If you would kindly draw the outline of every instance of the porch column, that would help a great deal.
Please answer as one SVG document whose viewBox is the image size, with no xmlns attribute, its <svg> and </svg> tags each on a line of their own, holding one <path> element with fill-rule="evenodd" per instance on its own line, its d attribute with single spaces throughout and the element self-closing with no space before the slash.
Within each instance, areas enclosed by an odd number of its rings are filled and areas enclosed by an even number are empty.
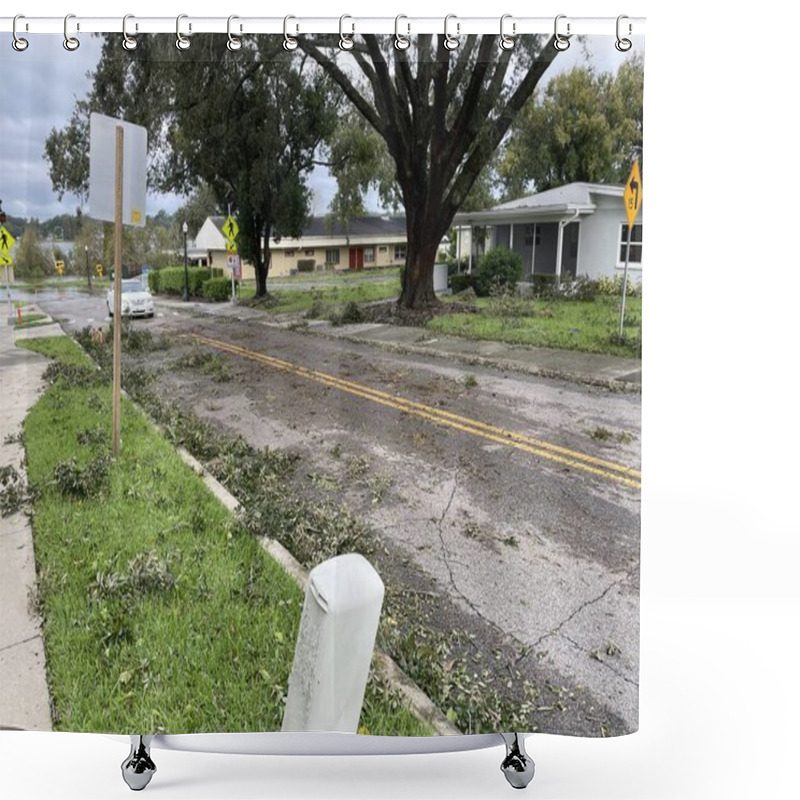
<svg viewBox="0 0 800 800">
<path fill-rule="evenodd" d="M 474 228 L 472 224 L 470 224 L 469 229 L 469 252 L 468 273 L 472 275 L 472 264 L 473 242 L 473 238 Z"/>
<path fill-rule="evenodd" d="M 564 228 L 567 223 L 566 221 L 560 220 L 558 224 L 557 245 L 556 267 L 555 271 L 556 285 L 560 285 L 561 277 L 561 268 L 563 245 L 563 232 Z"/>
<path fill-rule="evenodd" d="M 510 230 L 509 249 L 513 251 L 514 247 L 514 224 L 513 221 L 510 225 Z"/>
<path fill-rule="evenodd" d="M 461 267 L 461 251 L 462 229 L 460 225 L 456 230 L 457 242 L 457 271 L 460 275 Z"/>
</svg>

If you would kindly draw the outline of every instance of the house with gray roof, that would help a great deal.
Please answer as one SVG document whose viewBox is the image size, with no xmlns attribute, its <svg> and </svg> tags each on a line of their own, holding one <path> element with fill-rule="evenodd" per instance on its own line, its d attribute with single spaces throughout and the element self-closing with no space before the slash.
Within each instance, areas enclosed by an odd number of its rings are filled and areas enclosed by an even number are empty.
<svg viewBox="0 0 800 800">
<path fill-rule="evenodd" d="M 346 225 L 325 217 L 312 217 L 298 238 L 287 237 L 269 242 L 273 258 L 271 274 L 282 275 L 323 270 L 356 270 L 380 267 L 400 267 L 405 264 L 407 247 L 406 220 L 401 216 L 364 216 L 351 219 Z"/>
<path fill-rule="evenodd" d="M 311 217 L 300 237 L 286 237 L 269 240 L 272 259 L 270 276 L 285 276 L 303 272 L 329 270 L 366 269 L 376 267 L 404 266 L 406 256 L 406 217 L 396 216 L 365 216 L 352 219 L 345 225 L 325 217 Z M 222 230 L 226 217 L 213 216 L 207 218 L 198 233 L 190 257 L 205 254 L 207 265 L 222 268 L 227 265 L 226 238 Z M 254 278 L 253 265 L 242 262 L 242 275 L 245 280 Z"/>
<path fill-rule="evenodd" d="M 462 240 L 461 253 L 470 255 L 470 272 L 477 267 L 473 262 L 472 232 L 477 228 L 485 231 L 487 249 L 502 247 L 519 252 L 523 265 L 523 282 L 532 281 L 535 276 L 550 276 L 564 281 L 568 276 L 613 277 L 624 269 L 627 244 L 628 224 L 623 199 L 624 186 L 576 182 L 501 204 L 485 210 L 457 213 L 453 224 Z M 642 217 L 640 213 L 633 226 L 629 259 L 629 269 L 634 280 L 641 281 L 642 257 Z"/>
</svg>

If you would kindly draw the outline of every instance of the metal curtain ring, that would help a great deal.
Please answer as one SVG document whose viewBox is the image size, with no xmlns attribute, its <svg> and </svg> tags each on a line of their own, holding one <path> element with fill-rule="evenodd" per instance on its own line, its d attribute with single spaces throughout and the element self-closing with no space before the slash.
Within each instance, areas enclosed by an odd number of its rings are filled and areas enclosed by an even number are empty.
<svg viewBox="0 0 800 800">
<path fill-rule="evenodd" d="M 570 33 L 570 22 L 567 23 L 567 36 L 565 37 L 560 34 L 558 28 L 559 19 L 567 18 L 565 14 L 556 15 L 554 26 L 554 47 L 560 51 L 564 51 L 568 49 L 570 45 L 569 39 Z"/>
<path fill-rule="evenodd" d="M 134 18 L 134 15 L 128 14 L 123 17 L 123 21 L 122 32 L 123 36 L 122 47 L 129 52 L 137 48 L 138 43 L 136 39 L 128 35 L 127 30 L 127 23 L 128 19 Z M 135 25 L 136 29 L 138 30 L 138 24 Z"/>
<path fill-rule="evenodd" d="M 181 14 L 177 16 L 176 23 L 176 47 L 180 50 L 185 50 L 189 48 L 191 43 L 189 39 L 180 32 L 180 25 L 181 19 L 188 18 L 188 14 Z M 190 22 L 189 27 L 191 33 L 191 24 Z"/>
<path fill-rule="evenodd" d="M 511 50 L 515 46 L 516 22 L 512 23 L 512 35 L 505 34 L 504 29 L 504 23 L 506 19 L 512 18 L 512 14 L 504 14 L 500 20 L 500 47 L 504 50 Z"/>
<path fill-rule="evenodd" d="M 228 19 L 227 28 L 227 33 L 228 37 L 227 48 L 232 52 L 238 51 L 242 46 L 241 39 L 233 36 L 231 32 L 231 21 L 235 19 L 239 19 L 239 17 L 235 15 L 231 15 Z M 240 30 L 241 32 L 241 25 Z"/>
<path fill-rule="evenodd" d="M 298 40 L 288 35 L 288 21 L 297 17 L 289 15 L 284 18 L 284 27 L 283 25 L 284 39 L 283 46 L 285 50 L 290 51 L 296 50 L 298 46 Z"/>
<path fill-rule="evenodd" d="M 64 38 L 63 47 L 69 51 L 77 50 L 80 45 L 80 41 L 75 37 L 70 37 L 68 34 L 68 23 L 71 18 L 75 18 L 76 14 L 66 14 L 64 21 Z"/>
<path fill-rule="evenodd" d="M 616 27 L 616 38 L 615 47 L 621 52 L 627 52 L 632 46 L 631 40 L 626 38 L 622 38 L 620 33 L 621 25 L 621 21 L 629 18 L 625 15 L 621 15 L 617 18 Z M 630 23 L 628 23 L 628 34 L 630 35 L 632 31 L 632 27 Z"/>
<path fill-rule="evenodd" d="M 348 37 L 343 31 L 343 24 L 345 19 L 352 19 L 351 15 L 345 14 L 340 17 L 339 30 L 340 35 L 339 46 L 342 50 L 352 50 L 354 43 L 352 36 L 352 32 Z M 353 33 L 356 25 L 352 24 Z"/>
<path fill-rule="evenodd" d="M 410 41 L 407 37 L 400 34 L 399 31 L 399 21 L 402 19 L 407 19 L 407 15 L 398 15 L 395 20 L 395 38 L 394 47 L 400 51 L 408 49 L 410 45 Z M 410 33 L 410 23 L 407 23 L 407 32 Z"/>
<path fill-rule="evenodd" d="M 444 26 L 444 47 L 449 50 L 454 50 L 459 46 L 459 42 L 457 38 L 450 36 L 448 29 L 448 23 L 450 19 L 457 18 L 455 14 L 449 14 L 445 17 Z M 456 27 L 456 33 L 460 33 L 460 22 L 457 22 Z"/>
<path fill-rule="evenodd" d="M 21 14 L 16 16 L 13 18 L 12 31 L 13 39 L 12 46 L 16 51 L 21 52 L 25 50 L 29 45 L 28 40 L 17 36 L 17 20 L 26 18 Z M 27 22 L 26 24 L 26 31 L 27 29 Z"/>
</svg>

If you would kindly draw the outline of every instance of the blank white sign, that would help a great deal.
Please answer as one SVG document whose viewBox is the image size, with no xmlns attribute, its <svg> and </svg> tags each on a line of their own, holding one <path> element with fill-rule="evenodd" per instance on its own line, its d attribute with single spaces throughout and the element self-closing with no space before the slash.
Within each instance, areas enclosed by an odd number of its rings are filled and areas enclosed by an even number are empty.
<svg viewBox="0 0 800 800">
<path fill-rule="evenodd" d="M 89 217 L 110 222 L 115 222 L 116 129 L 121 126 L 123 130 L 123 172 L 122 217 L 123 224 L 144 228 L 146 216 L 147 131 L 144 127 L 93 112 L 90 117 L 90 165 L 89 188 Z"/>
</svg>

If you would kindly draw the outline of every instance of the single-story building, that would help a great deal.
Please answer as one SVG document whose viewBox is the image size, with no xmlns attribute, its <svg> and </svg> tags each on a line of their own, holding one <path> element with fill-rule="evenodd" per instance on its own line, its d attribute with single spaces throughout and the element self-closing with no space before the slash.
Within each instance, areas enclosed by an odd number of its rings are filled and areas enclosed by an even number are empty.
<svg viewBox="0 0 800 800">
<path fill-rule="evenodd" d="M 453 224 L 461 241 L 457 250 L 465 255 L 470 254 L 470 272 L 474 267 L 472 260 L 472 231 L 476 228 L 485 229 L 487 250 L 503 246 L 520 254 L 523 264 L 523 281 L 531 281 L 533 276 L 554 276 L 561 280 L 569 276 L 612 277 L 624 270 L 628 229 L 627 216 L 623 200 L 624 186 L 576 182 L 545 191 L 484 210 L 456 214 Z M 641 281 L 642 257 L 642 218 L 640 214 L 632 229 L 629 266 L 635 280 Z"/>
<path fill-rule="evenodd" d="M 287 237 L 270 240 L 271 260 L 270 277 L 287 276 L 302 272 L 311 272 L 325 270 L 357 270 L 378 267 L 404 266 L 406 258 L 406 222 L 404 217 L 382 216 L 367 216 L 352 219 L 346 227 L 325 217 L 312 217 L 299 237 Z M 227 267 L 226 238 L 222 230 L 226 217 L 214 216 L 207 218 L 197 235 L 189 256 L 196 258 L 205 254 L 207 266 Z M 242 261 L 242 275 L 243 279 L 254 279 L 253 265 Z"/>
<path fill-rule="evenodd" d="M 357 270 L 381 267 L 404 266 L 406 258 L 406 221 L 404 217 L 390 216 L 366 216 L 352 219 L 346 226 L 323 217 L 312 217 L 299 238 L 286 237 L 279 240 L 271 240 L 272 262 L 271 275 L 275 276 L 323 270 Z"/>
</svg>

